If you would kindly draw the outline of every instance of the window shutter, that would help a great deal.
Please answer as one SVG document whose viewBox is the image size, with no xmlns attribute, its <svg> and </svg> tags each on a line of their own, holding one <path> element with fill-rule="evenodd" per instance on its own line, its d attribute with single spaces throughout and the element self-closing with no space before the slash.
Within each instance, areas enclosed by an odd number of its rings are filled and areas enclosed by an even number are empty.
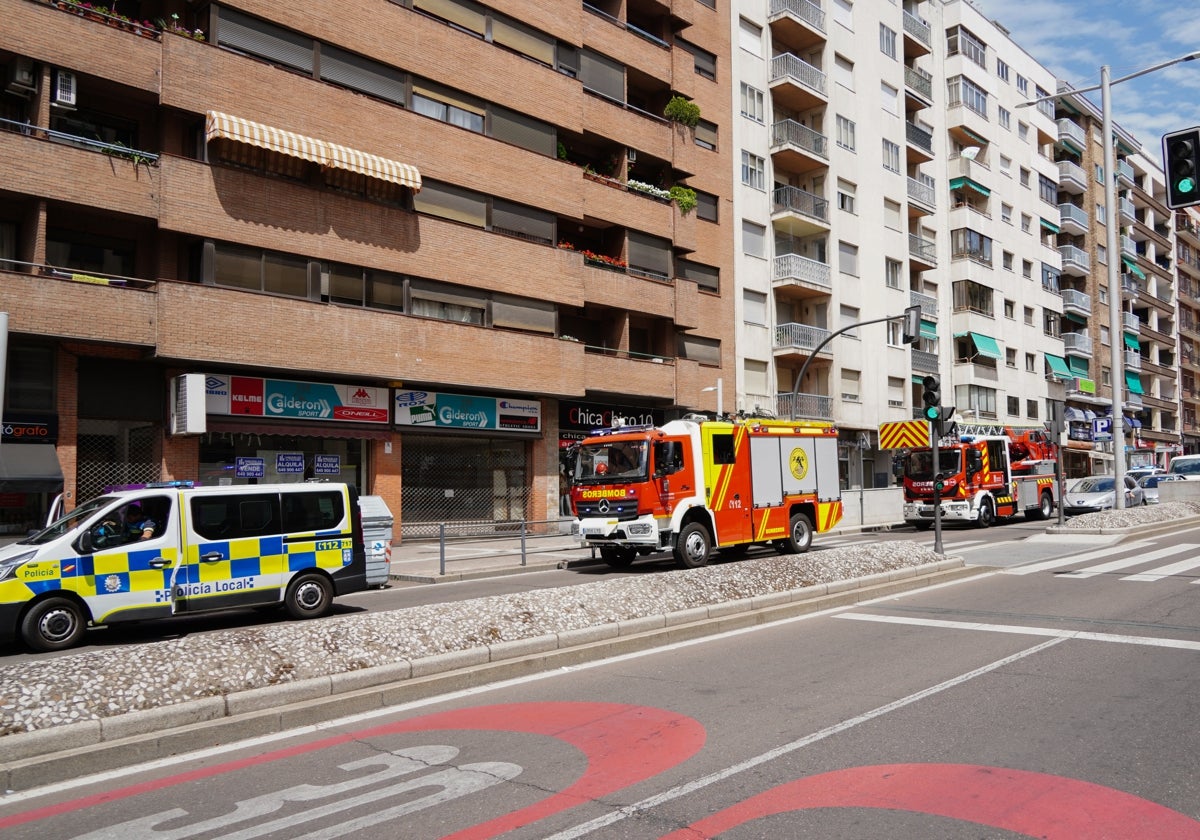
<svg viewBox="0 0 1200 840">
<path fill-rule="evenodd" d="M 553 127 L 539 120 L 502 108 L 493 106 L 490 110 L 491 124 L 491 137 L 511 143 L 534 152 L 552 157 L 556 156 L 557 150 L 556 135 Z"/>
<path fill-rule="evenodd" d="M 414 196 L 414 211 L 482 227 L 486 225 L 486 201 L 484 197 L 476 193 L 446 184 L 424 180 L 421 191 Z"/>
<path fill-rule="evenodd" d="M 620 102 L 625 102 L 624 79 L 624 67 L 619 63 L 592 51 L 584 49 L 580 51 L 580 69 L 579 76 L 584 88 Z"/>
<path fill-rule="evenodd" d="M 555 242 L 555 217 L 551 214 L 498 199 L 493 199 L 491 230 L 549 245 Z"/>
<path fill-rule="evenodd" d="M 651 274 L 658 275 L 665 279 L 671 277 L 671 246 L 667 240 L 651 236 L 631 230 L 628 234 L 628 264 L 631 269 L 638 269 Z"/>
<path fill-rule="evenodd" d="M 676 276 L 685 279 L 696 282 L 700 289 L 715 292 L 719 291 L 719 269 L 691 261 L 681 259 L 676 261 Z"/>
<path fill-rule="evenodd" d="M 320 75 L 322 79 L 396 103 L 402 106 L 406 104 L 407 77 L 404 73 L 379 63 L 334 47 L 322 45 L 320 62 Z"/>
<path fill-rule="evenodd" d="M 277 63 L 311 73 L 313 69 L 313 43 L 310 39 L 260 20 L 221 7 L 219 13 L 217 31 L 218 45 L 229 47 Z"/>
<path fill-rule="evenodd" d="M 507 47 L 553 67 L 555 52 L 555 40 L 549 36 L 514 21 L 493 15 L 491 29 L 493 42 Z"/>
<path fill-rule="evenodd" d="M 497 294 L 492 300 L 492 320 L 493 326 L 540 332 L 554 334 L 556 327 L 556 306 L 551 303 Z"/>
<path fill-rule="evenodd" d="M 472 33 L 483 35 L 485 31 L 485 18 L 483 10 L 474 4 L 460 0 L 413 0 L 413 8 L 423 11 L 443 19 Z"/>
</svg>

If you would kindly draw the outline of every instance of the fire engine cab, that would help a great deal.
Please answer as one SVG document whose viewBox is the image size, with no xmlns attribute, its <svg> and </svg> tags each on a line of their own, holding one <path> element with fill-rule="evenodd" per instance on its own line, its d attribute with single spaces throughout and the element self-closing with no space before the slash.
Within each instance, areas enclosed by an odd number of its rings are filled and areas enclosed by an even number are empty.
<svg viewBox="0 0 1200 840">
<path fill-rule="evenodd" d="M 598 547 L 602 558 L 612 567 L 625 568 L 638 556 L 670 549 L 679 565 L 690 569 L 706 565 L 714 548 L 728 555 L 742 554 L 753 544 L 771 545 L 781 553 L 807 552 L 814 532 L 827 532 L 841 520 L 842 510 L 837 455 L 837 430 L 829 423 L 749 417 L 718 421 L 695 415 L 660 426 L 616 427 L 595 432 L 578 445 L 570 494 L 577 527 L 585 545 Z"/>
<path fill-rule="evenodd" d="M 1058 502 L 1058 489 L 1055 477 L 1057 449 L 1042 429 L 1019 431 L 1003 427 L 1000 434 L 967 434 L 939 441 L 937 464 L 933 463 L 933 449 L 925 447 L 913 449 L 903 458 L 904 520 L 923 531 L 933 525 L 935 484 L 942 483 L 937 493 L 943 521 L 972 522 L 981 529 L 1021 513 L 1031 520 L 1048 519 Z"/>
</svg>

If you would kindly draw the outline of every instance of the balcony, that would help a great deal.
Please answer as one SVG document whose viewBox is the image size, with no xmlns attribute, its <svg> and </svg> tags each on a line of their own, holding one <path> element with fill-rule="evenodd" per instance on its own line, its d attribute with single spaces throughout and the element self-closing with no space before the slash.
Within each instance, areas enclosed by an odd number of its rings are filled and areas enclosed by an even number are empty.
<svg viewBox="0 0 1200 840">
<path fill-rule="evenodd" d="M 938 302 L 936 297 L 910 290 L 909 295 L 909 300 L 910 306 L 921 306 L 921 317 L 936 321 L 938 317 Z"/>
<path fill-rule="evenodd" d="M 1121 235 L 1120 240 L 1120 244 L 1121 254 L 1128 257 L 1132 260 L 1136 260 L 1137 254 L 1136 242 L 1129 236 L 1125 235 Z"/>
<path fill-rule="evenodd" d="M 1079 315 L 1086 316 L 1090 316 L 1091 312 L 1091 299 L 1089 295 L 1080 291 L 1072 289 L 1061 289 L 1060 294 L 1063 301 L 1063 309 L 1064 313 L 1072 312 Z"/>
<path fill-rule="evenodd" d="M 1060 221 L 1060 230 L 1064 233 L 1071 235 L 1084 235 L 1088 231 L 1090 222 L 1087 212 L 1074 204 L 1064 203 L 1059 205 Z"/>
<path fill-rule="evenodd" d="M 1131 164 L 1126 160 L 1117 160 L 1117 167 L 1116 167 L 1118 182 L 1130 187 L 1135 186 L 1135 173 Z"/>
<path fill-rule="evenodd" d="M 785 186 L 774 189 L 772 196 L 773 204 L 772 220 L 777 230 L 794 236 L 801 237 L 828 230 L 829 220 L 829 202 L 822 197 L 793 186 Z"/>
<path fill-rule="evenodd" d="M 906 66 L 904 72 L 907 104 L 909 112 L 932 106 L 933 102 L 933 87 L 932 76 L 927 72 L 918 68 Z"/>
<path fill-rule="evenodd" d="M 1069 355 L 1091 358 L 1093 345 L 1090 337 L 1083 333 L 1062 333 L 1062 338 L 1064 346 L 1064 352 Z"/>
<path fill-rule="evenodd" d="M 1118 198 L 1118 208 L 1120 217 L 1124 219 L 1128 222 L 1134 222 L 1136 219 L 1136 212 L 1134 203 L 1130 200 L 1126 198 Z"/>
<path fill-rule="evenodd" d="M 777 167 L 792 173 L 801 174 L 811 170 L 828 166 L 828 138 L 819 132 L 794 120 L 788 119 L 774 123 L 772 129 L 771 150 L 773 159 Z"/>
<path fill-rule="evenodd" d="M 1087 277 L 1090 272 L 1090 257 L 1088 253 L 1073 245 L 1063 245 L 1058 248 L 1062 263 L 1062 274 Z"/>
<path fill-rule="evenodd" d="M 938 356 L 937 354 L 919 350 L 914 347 L 911 350 L 910 360 L 912 369 L 917 372 L 937 374 L 939 370 Z"/>
<path fill-rule="evenodd" d="M 1124 362 L 1126 369 L 1140 371 L 1142 367 L 1142 357 L 1138 351 L 1130 350 L 1127 349 L 1124 353 Z"/>
<path fill-rule="evenodd" d="M 912 122 L 906 122 L 906 135 L 907 159 L 910 164 L 917 164 L 927 162 L 933 159 L 933 135 L 930 131 Z"/>
<path fill-rule="evenodd" d="M 1124 330 L 1135 335 L 1140 331 L 1141 325 L 1141 321 L 1138 316 L 1130 312 L 1122 312 L 1122 325 Z"/>
<path fill-rule="evenodd" d="M 790 418 L 824 420 L 833 420 L 833 402 L 831 397 L 816 394 L 796 393 L 794 402 L 792 392 L 776 394 L 776 416 L 782 418 Z"/>
<path fill-rule="evenodd" d="M 773 287 L 780 293 L 785 293 L 786 297 L 799 298 L 829 295 L 832 291 L 831 268 L 828 264 L 795 254 L 783 254 L 775 257 L 773 261 Z"/>
<path fill-rule="evenodd" d="M 770 88 L 773 97 L 778 104 L 793 111 L 802 112 L 827 103 L 827 84 L 826 75 L 819 69 L 790 53 L 785 53 L 771 58 L 771 77 Z"/>
<path fill-rule="evenodd" d="M 909 234 L 909 247 L 910 263 L 916 270 L 925 270 L 937 267 L 936 244 L 933 240 L 927 240 L 915 234 Z"/>
<path fill-rule="evenodd" d="M 928 22 L 905 10 L 903 14 L 904 42 L 904 51 L 906 58 L 917 57 L 928 54 L 932 51 L 931 27 Z"/>
<path fill-rule="evenodd" d="M 1057 163 L 1059 174 L 1059 181 L 1058 185 L 1060 190 L 1076 195 L 1086 193 L 1088 186 L 1088 180 L 1082 167 L 1070 160 L 1062 160 Z"/>
<path fill-rule="evenodd" d="M 930 215 L 936 210 L 936 190 L 934 186 L 909 176 L 907 180 L 907 192 L 909 200 L 910 214 L 914 211 L 919 215 Z"/>
<path fill-rule="evenodd" d="M 805 49 L 826 41 L 825 14 L 820 5 L 809 0 L 771 0 L 768 15 L 768 22 L 774 36 L 794 49 Z"/>
<path fill-rule="evenodd" d="M 1058 144 L 1070 149 L 1081 156 L 1087 147 L 1085 130 L 1072 120 L 1064 118 L 1056 121 L 1058 132 Z"/>
<path fill-rule="evenodd" d="M 1136 301 L 1142 291 L 1142 289 L 1132 275 L 1125 273 L 1121 273 L 1121 289 L 1124 300 Z"/>
<path fill-rule="evenodd" d="M 777 359 L 788 359 L 798 362 L 802 359 L 814 355 L 816 348 L 830 337 L 831 331 L 819 327 L 795 323 L 787 323 L 776 326 L 773 349 Z M 821 349 L 822 356 L 832 357 L 832 349 L 826 346 Z"/>
</svg>

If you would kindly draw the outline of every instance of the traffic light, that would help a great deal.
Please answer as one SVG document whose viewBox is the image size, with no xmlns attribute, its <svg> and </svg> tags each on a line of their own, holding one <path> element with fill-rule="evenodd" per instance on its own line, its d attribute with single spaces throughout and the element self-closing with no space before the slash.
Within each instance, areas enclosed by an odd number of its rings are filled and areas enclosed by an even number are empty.
<svg viewBox="0 0 1200 840">
<path fill-rule="evenodd" d="M 935 375 L 928 375 L 922 380 L 923 390 L 923 399 L 924 407 L 922 416 L 933 424 L 941 418 L 941 403 L 940 378 Z"/>
<path fill-rule="evenodd" d="M 945 487 L 945 478 L 944 474 L 939 472 L 934 477 L 934 489 L 936 493 L 941 494 Z"/>
<path fill-rule="evenodd" d="M 902 343 L 907 344 L 917 344 L 920 339 L 920 328 L 921 314 L 922 310 L 920 305 L 914 305 L 905 309 L 903 318 L 902 337 Z"/>
<path fill-rule="evenodd" d="M 1162 142 L 1164 167 L 1167 184 L 1167 206 L 1173 210 L 1200 204 L 1200 126 L 1163 135 Z"/>
</svg>

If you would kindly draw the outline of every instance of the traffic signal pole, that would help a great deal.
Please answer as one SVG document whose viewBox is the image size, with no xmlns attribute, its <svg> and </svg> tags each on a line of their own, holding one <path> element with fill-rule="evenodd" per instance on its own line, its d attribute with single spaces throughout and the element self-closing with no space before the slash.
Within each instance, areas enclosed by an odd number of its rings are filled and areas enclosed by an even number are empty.
<svg viewBox="0 0 1200 840">
<path fill-rule="evenodd" d="M 940 555 L 945 555 L 942 539 L 942 520 L 940 500 L 942 481 L 942 473 L 940 469 L 939 451 L 940 429 L 940 422 L 936 424 L 931 422 L 930 426 L 933 478 L 934 530 L 934 552 Z"/>
</svg>

